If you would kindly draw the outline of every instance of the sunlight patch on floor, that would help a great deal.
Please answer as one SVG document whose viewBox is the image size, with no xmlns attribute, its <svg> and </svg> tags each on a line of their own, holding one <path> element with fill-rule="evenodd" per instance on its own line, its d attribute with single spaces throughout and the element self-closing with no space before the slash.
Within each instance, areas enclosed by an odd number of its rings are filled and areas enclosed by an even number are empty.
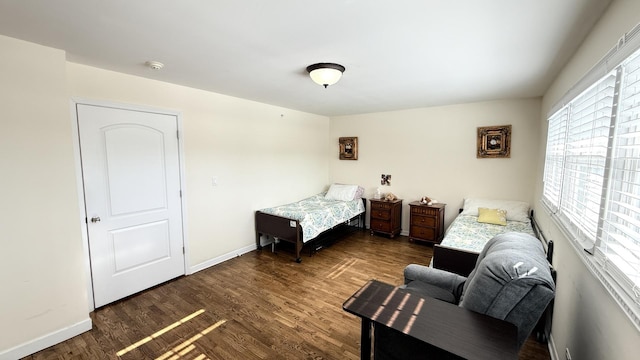
<svg viewBox="0 0 640 360">
<path fill-rule="evenodd" d="M 162 329 L 151 335 L 146 337 L 131 345 L 123 349 L 116 353 L 117 356 L 121 356 L 154 339 L 175 328 L 183 324 L 201 314 L 205 312 L 204 308 L 197 311 L 174 323 Z"/>
<path fill-rule="evenodd" d="M 334 279 L 338 278 L 341 275 L 347 270 L 352 267 L 356 264 L 358 260 L 354 258 L 350 258 L 352 259 L 347 259 L 342 261 L 331 269 L 334 270 L 328 274 L 326 278 Z"/>
<path fill-rule="evenodd" d="M 214 324 L 175 347 L 159 357 L 155 360 L 174 360 L 178 359 L 183 356 L 184 356 L 196 347 L 192 344 L 227 321 L 225 320 L 220 320 Z M 195 359 L 202 359 L 206 356 L 202 354 Z"/>
</svg>

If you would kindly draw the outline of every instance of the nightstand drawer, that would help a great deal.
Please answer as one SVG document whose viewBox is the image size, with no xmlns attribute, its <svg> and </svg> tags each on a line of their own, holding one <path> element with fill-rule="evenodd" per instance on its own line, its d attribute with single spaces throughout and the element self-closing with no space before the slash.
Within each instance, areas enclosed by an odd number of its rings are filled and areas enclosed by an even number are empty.
<svg viewBox="0 0 640 360">
<path fill-rule="evenodd" d="M 410 227 L 410 233 L 412 237 L 420 238 L 423 239 L 437 239 L 436 229 L 434 228 L 424 227 L 412 225 Z"/>
<path fill-rule="evenodd" d="M 434 216 L 430 216 L 418 215 L 414 213 L 412 213 L 411 220 L 411 225 L 414 225 L 435 228 L 438 224 L 437 220 L 439 220 Z M 423 209 L 418 209 L 421 210 L 425 210 Z"/>
<path fill-rule="evenodd" d="M 391 232 L 391 225 L 392 225 L 389 221 L 385 221 L 377 219 L 372 218 L 370 221 L 370 229 L 373 231 L 377 231 L 387 233 Z"/>
<path fill-rule="evenodd" d="M 371 209 L 374 210 L 380 210 L 389 211 L 393 208 L 394 204 L 395 203 L 390 202 L 376 201 L 371 201 Z"/>
<path fill-rule="evenodd" d="M 439 213 L 441 209 L 440 208 L 436 208 L 423 206 L 411 206 L 411 214 L 420 215 L 426 215 L 437 216 Z"/>
<path fill-rule="evenodd" d="M 372 207 L 371 212 L 371 217 L 373 218 L 385 220 L 389 220 L 391 216 L 391 212 L 390 210 L 386 210 L 374 209 Z"/>
</svg>

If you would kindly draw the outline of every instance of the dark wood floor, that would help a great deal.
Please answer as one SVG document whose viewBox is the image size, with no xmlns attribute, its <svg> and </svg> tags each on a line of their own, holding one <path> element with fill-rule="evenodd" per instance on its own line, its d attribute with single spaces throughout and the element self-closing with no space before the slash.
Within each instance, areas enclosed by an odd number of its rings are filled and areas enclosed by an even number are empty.
<svg viewBox="0 0 640 360">
<path fill-rule="evenodd" d="M 401 285 L 403 268 L 410 263 L 428 264 L 432 253 L 431 246 L 409 243 L 406 237 L 391 239 L 370 235 L 366 232 L 357 231 L 310 256 L 304 255 L 301 264 L 295 263 L 293 254 L 283 249 L 273 255 L 268 247 L 260 252 L 255 251 L 191 275 L 177 279 L 92 312 L 93 330 L 30 356 L 26 359 L 314 359 L 359 359 L 360 320 L 342 310 L 342 303 L 370 278 L 396 285 Z M 529 338 L 520 354 L 520 359 L 539 360 L 550 359 L 546 345 Z"/>
</svg>

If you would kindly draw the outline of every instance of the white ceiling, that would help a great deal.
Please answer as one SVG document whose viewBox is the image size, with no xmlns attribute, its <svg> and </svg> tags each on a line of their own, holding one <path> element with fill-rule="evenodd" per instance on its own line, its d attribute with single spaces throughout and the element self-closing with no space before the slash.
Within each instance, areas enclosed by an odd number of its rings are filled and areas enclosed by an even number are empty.
<svg viewBox="0 0 640 360">
<path fill-rule="evenodd" d="M 601 0 L 248 0 L 0 0 L 0 34 L 65 50 L 69 61 L 206 90 L 307 112 L 329 116 L 365 113 L 499 99 L 541 96 L 612 0 Z M 319 62 L 335 62 L 345 66 L 346 70 L 340 82 L 326 89 L 312 82 L 305 70 L 306 66 Z M 159 71 L 150 70 L 143 65 L 148 59 L 165 63 L 165 68 Z"/>
</svg>

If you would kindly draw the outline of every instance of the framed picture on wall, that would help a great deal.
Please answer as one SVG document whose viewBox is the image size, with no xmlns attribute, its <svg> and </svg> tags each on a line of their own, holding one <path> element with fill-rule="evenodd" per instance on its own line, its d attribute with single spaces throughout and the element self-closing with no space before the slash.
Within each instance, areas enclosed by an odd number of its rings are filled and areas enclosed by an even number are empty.
<svg viewBox="0 0 640 360">
<path fill-rule="evenodd" d="M 511 125 L 504 125 L 502 126 L 478 127 L 477 130 L 477 158 L 510 158 L 510 147 Z"/>
<path fill-rule="evenodd" d="M 339 137 L 339 160 L 358 160 L 358 137 Z"/>
</svg>

